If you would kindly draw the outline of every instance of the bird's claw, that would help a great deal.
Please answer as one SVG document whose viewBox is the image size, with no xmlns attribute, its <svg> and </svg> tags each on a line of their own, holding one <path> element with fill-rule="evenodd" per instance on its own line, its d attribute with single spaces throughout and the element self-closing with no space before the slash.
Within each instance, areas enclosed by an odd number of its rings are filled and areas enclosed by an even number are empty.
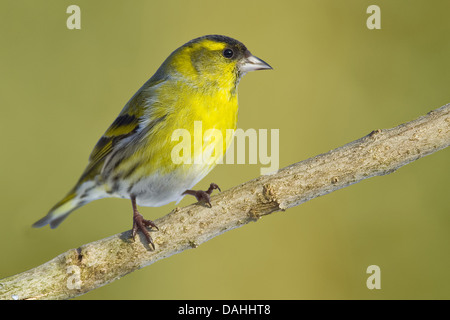
<svg viewBox="0 0 450 320">
<path fill-rule="evenodd" d="M 205 191 L 201 190 L 187 190 L 182 194 L 185 195 L 190 195 L 195 196 L 198 202 L 204 202 L 204 203 L 209 205 L 210 209 L 212 206 L 210 200 L 210 195 L 212 194 L 213 190 L 218 189 L 221 193 L 221 191 L 220 187 L 216 184 L 215 183 L 211 183 L 209 188 Z"/>
<path fill-rule="evenodd" d="M 144 219 L 142 215 L 139 212 L 135 211 L 133 217 L 133 222 L 132 235 L 133 241 L 134 241 L 138 230 L 142 232 L 153 249 L 154 251 L 155 247 L 155 246 L 151 237 L 147 229 L 147 227 L 152 227 L 156 229 L 157 230 L 159 230 L 157 226 L 155 225 L 153 221 Z"/>
</svg>

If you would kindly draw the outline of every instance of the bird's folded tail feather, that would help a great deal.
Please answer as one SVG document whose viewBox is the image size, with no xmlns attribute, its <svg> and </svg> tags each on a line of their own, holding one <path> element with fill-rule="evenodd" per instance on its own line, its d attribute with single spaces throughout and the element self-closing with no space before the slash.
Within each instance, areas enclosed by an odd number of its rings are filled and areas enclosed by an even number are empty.
<svg viewBox="0 0 450 320">
<path fill-rule="evenodd" d="M 97 196 L 94 187 L 89 188 L 89 192 L 85 191 L 80 193 L 80 189 L 85 189 L 86 185 L 83 185 L 82 188 L 78 186 L 73 189 L 60 201 L 51 209 L 47 215 L 33 224 L 32 227 L 39 228 L 49 224 L 52 229 L 57 228 L 66 217 L 73 211 L 94 200 L 101 198 Z"/>
<path fill-rule="evenodd" d="M 52 229 L 57 227 L 71 212 L 80 207 L 84 205 L 76 195 L 75 190 L 70 191 L 65 198 L 64 198 L 53 207 L 46 216 L 34 223 L 32 226 L 36 228 L 39 228 L 49 224 Z"/>
</svg>

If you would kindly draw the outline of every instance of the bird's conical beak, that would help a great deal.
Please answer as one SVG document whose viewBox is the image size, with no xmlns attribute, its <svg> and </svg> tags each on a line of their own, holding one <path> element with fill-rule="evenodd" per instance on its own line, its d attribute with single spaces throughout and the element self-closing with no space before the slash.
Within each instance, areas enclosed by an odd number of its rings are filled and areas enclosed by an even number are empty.
<svg viewBox="0 0 450 320">
<path fill-rule="evenodd" d="M 271 66 L 262 60 L 256 57 L 249 52 L 243 60 L 241 65 L 240 65 L 239 69 L 242 73 L 246 73 L 252 71 L 269 69 L 273 69 Z"/>
</svg>

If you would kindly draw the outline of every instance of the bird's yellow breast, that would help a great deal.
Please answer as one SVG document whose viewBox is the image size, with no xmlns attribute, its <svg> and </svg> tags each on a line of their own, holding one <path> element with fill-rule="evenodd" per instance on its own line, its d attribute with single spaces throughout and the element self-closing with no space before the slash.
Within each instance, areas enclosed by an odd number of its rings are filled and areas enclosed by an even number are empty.
<svg viewBox="0 0 450 320">
<path fill-rule="evenodd" d="M 154 100 L 147 116 L 155 119 L 164 118 L 164 120 L 155 124 L 145 138 L 144 145 L 129 160 L 122 162 L 120 170 L 126 172 L 134 167 L 140 168 L 133 171 L 133 176 L 148 176 L 155 173 L 164 174 L 170 173 L 177 169 L 187 174 L 196 171 L 203 176 L 208 172 L 225 153 L 231 141 L 231 136 L 227 133 L 227 129 L 236 129 L 238 105 L 237 94 L 234 89 L 227 88 L 216 90 L 202 90 L 182 81 L 167 81 L 154 92 L 159 99 Z M 181 144 L 190 145 L 190 160 L 179 163 L 173 156 L 173 149 Z M 199 153 L 211 153 L 212 147 L 215 151 L 210 156 L 209 161 L 201 162 L 198 158 Z M 211 138 L 211 129 L 216 129 L 215 134 L 220 133 L 222 139 Z M 185 134 L 181 136 L 177 134 L 181 129 Z"/>
</svg>

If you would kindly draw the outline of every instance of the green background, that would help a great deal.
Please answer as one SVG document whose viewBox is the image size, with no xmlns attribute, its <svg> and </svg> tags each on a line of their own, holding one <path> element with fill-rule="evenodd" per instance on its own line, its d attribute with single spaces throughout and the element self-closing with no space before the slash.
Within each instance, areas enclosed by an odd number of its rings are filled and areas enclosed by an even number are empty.
<svg viewBox="0 0 450 320">
<path fill-rule="evenodd" d="M 446 1 L 334 1 L 114 1 L 0 1 L 0 133 L 1 137 L 0 182 L 0 278 L 30 269 L 72 248 L 131 228 L 131 203 L 120 199 L 107 199 L 91 203 L 77 211 L 57 229 L 32 229 L 31 224 L 44 215 L 75 183 L 85 166 L 91 149 L 131 96 L 149 78 L 172 51 L 189 40 L 205 34 L 224 34 L 242 41 L 256 55 L 272 65 L 275 70 L 250 73 L 240 83 L 238 128 L 280 129 L 280 167 L 326 152 L 365 135 L 375 129 L 389 128 L 411 120 L 449 102 L 450 56 L 450 3 Z M 450 229 L 449 172 L 450 150 L 446 149 L 419 160 L 387 176 L 373 178 L 226 233 L 192 250 L 170 257 L 78 298 L 85 299 L 450 299 Z M 212 181 L 226 189 L 258 176 L 261 165 L 219 165 L 196 188 L 204 190 Z M 81 6 L 81 30 L 68 30 L 66 9 L 71 3 Z M 376 3 L 381 9 L 381 31 L 366 28 L 367 7 Z M 381 268 L 381 290 L 368 290 L 366 268 L 373 263 Z M 160 208 L 140 208 L 145 217 L 155 219 L 171 211 L 175 205 L 170 204 Z M 185 198 L 180 205 L 192 204 L 193 198 Z"/>
</svg>

